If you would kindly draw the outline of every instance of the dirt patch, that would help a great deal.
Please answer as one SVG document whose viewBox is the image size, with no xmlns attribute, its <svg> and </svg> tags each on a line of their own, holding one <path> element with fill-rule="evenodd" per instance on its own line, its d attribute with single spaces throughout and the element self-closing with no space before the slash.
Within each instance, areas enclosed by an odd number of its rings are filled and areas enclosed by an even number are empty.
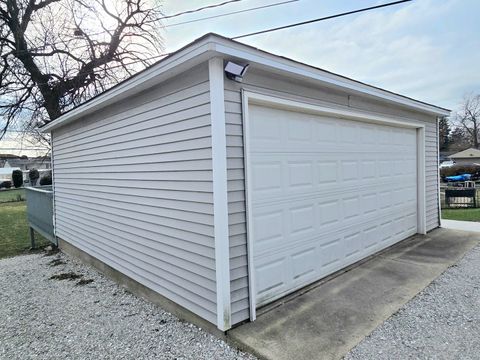
<svg viewBox="0 0 480 360">
<path fill-rule="evenodd" d="M 76 284 L 76 286 L 83 286 L 94 282 L 94 280 L 92 279 L 83 279 L 79 280 Z"/>
<path fill-rule="evenodd" d="M 48 265 L 53 267 L 66 264 L 66 262 L 59 258 L 55 258 L 57 259 L 54 259 L 47 263 Z"/>
<path fill-rule="evenodd" d="M 48 245 L 50 246 L 45 247 L 44 249 L 45 253 L 44 255 L 45 257 L 52 256 L 56 254 L 60 251 L 58 248 L 59 247 Z"/>
<path fill-rule="evenodd" d="M 74 280 L 82 278 L 82 275 L 77 274 L 72 272 L 68 272 L 66 273 L 62 273 L 54 275 L 49 278 L 52 280 Z"/>
</svg>

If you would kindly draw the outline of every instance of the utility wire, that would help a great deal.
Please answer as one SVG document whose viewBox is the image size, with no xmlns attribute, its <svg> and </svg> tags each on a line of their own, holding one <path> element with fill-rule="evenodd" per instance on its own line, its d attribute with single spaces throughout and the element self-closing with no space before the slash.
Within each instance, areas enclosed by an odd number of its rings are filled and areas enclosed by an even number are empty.
<svg viewBox="0 0 480 360">
<path fill-rule="evenodd" d="M 157 20 L 160 20 L 167 19 L 184 15 L 201 11 L 208 9 L 219 7 L 232 3 L 243 1 L 244 0 L 228 0 L 230 1 L 225 1 L 221 3 L 204 6 L 199 8 L 185 11 L 161 17 Z"/>
<path fill-rule="evenodd" d="M 247 8 L 247 9 L 230 12 L 216 15 L 200 18 L 187 21 L 176 23 L 164 25 L 164 28 L 177 26 L 206 20 L 211 19 L 223 17 L 246 12 L 272 7 L 286 4 L 301 1 L 299 0 L 287 0 L 289 1 L 284 1 L 251 8 Z"/>
<path fill-rule="evenodd" d="M 230 39 L 237 39 L 246 37 L 275 31 L 298 26 L 335 18 L 353 14 L 372 10 L 385 7 L 399 4 L 412 1 L 413 0 L 400 0 L 402 1 L 397 1 L 380 5 L 364 8 L 342 13 L 320 18 L 278 27 L 255 32 L 233 37 Z M 130 62 L 125 64 L 121 64 L 113 66 L 110 66 L 105 70 L 109 70 L 134 64 L 170 55 L 170 53 L 164 53 L 140 60 Z M 300 1 L 298 0 L 290 0 L 282 2 L 262 6 L 265 7 L 283 4 L 291 2 Z M 250 11 L 254 9 L 247 9 L 239 11 L 240 12 Z M 193 20 L 190 22 L 204 20 L 202 19 L 198 19 L 197 20 Z M 223 14 L 223 16 L 230 15 L 228 14 Z M 39 83 L 36 85 L 45 84 L 43 83 Z M 220 14 L 215 17 L 221 16 Z M 217 6 L 221 6 L 218 3 Z M 229 3 L 227 2 L 222 4 Z"/>
<path fill-rule="evenodd" d="M 245 34 L 233 37 L 231 39 L 237 39 L 285 29 L 317 22 L 331 19 L 358 13 L 386 7 L 412 1 L 413 0 L 401 0 L 380 5 L 364 8 L 342 13 L 292 24 Z M 268 7 L 282 5 L 288 3 L 299 1 L 300 0 L 288 0 L 282 2 L 270 4 L 253 8 L 241 10 L 224 14 L 220 14 L 215 16 L 188 21 L 181 23 L 172 24 L 169 26 L 174 26 L 197 21 L 229 15 L 237 13 L 251 11 Z M 109 70 L 134 64 L 163 57 L 170 55 L 170 53 L 165 53 L 146 58 L 141 60 L 133 61 L 128 63 L 111 66 L 105 66 L 105 70 Z M 187 13 L 200 11 L 209 8 L 222 6 L 232 2 L 237 2 L 242 0 L 233 0 L 200 8 L 172 15 L 169 17 L 179 16 Z M 39 83 L 36 85 L 44 84 L 46 83 Z"/>
<path fill-rule="evenodd" d="M 233 37 L 230 39 L 238 39 L 252 36 L 271 32 L 299 26 L 313 23 L 331 19 L 353 14 L 372 10 L 381 8 L 395 5 L 411 1 L 413 0 L 400 0 L 402 1 L 397 1 L 375 6 L 364 8 L 342 13 L 337 14 L 320 18 L 310 20 L 292 24 L 282 26 L 245 34 Z"/>
</svg>

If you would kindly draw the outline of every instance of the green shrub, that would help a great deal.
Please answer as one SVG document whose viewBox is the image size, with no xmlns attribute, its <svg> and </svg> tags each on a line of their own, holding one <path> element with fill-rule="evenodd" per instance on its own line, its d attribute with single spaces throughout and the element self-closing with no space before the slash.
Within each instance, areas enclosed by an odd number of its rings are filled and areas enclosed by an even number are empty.
<svg viewBox="0 0 480 360">
<path fill-rule="evenodd" d="M 32 186 L 36 186 L 37 180 L 39 179 L 40 175 L 37 169 L 32 169 L 29 171 L 29 175 L 30 183 Z"/>
<path fill-rule="evenodd" d="M 12 185 L 12 182 L 10 181 L 4 181 L 0 183 L 0 189 L 3 188 L 10 189 Z"/>
<path fill-rule="evenodd" d="M 442 168 L 440 170 L 440 176 L 443 178 L 450 176 L 460 175 L 465 174 L 480 175 L 480 165 L 470 164 L 464 164 L 466 165 L 460 164 L 462 165 L 455 165 L 450 167 Z"/>
<path fill-rule="evenodd" d="M 21 170 L 14 170 L 12 173 L 12 178 L 13 184 L 15 188 L 20 188 L 23 184 L 23 174 Z"/>
<path fill-rule="evenodd" d="M 48 185 L 52 185 L 52 177 L 51 173 L 49 173 L 45 175 L 40 179 L 40 184 L 41 186 Z"/>
</svg>

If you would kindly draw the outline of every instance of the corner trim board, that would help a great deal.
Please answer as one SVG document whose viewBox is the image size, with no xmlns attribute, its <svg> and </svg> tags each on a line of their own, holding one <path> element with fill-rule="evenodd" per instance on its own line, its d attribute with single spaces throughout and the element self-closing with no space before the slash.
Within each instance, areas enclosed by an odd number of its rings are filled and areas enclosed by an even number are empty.
<svg viewBox="0 0 480 360">
<path fill-rule="evenodd" d="M 217 300 L 217 326 L 220 330 L 225 331 L 231 328 L 230 271 L 229 247 L 228 206 L 227 167 L 226 136 L 225 110 L 224 97 L 224 83 L 223 62 L 222 58 L 217 57 L 209 60 L 210 107 L 211 111 L 212 158 L 213 178 L 214 224 L 215 248 L 216 280 Z"/>
</svg>

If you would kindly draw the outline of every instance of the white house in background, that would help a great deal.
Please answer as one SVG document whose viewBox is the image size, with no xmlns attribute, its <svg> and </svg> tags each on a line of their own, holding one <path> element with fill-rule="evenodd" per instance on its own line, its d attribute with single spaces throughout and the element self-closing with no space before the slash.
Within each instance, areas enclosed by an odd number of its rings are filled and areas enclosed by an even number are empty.
<svg viewBox="0 0 480 360">
<path fill-rule="evenodd" d="M 22 170 L 19 168 L 0 168 L 0 182 L 7 181 L 12 181 L 12 175 L 13 171 L 18 170 Z"/>
<path fill-rule="evenodd" d="M 32 169 L 43 170 L 51 168 L 51 161 L 49 157 L 40 157 L 36 158 L 25 159 L 19 158 L 9 158 L 5 161 L 4 168 L 18 168 L 23 171 L 27 171 Z"/>
<path fill-rule="evenodd" d="M 450 155 L 449 158 L 454 161 L 457 165 L 462 164 L 474 164 L 472 163 L 480 164 L 480 149 L 470 148 L 465 150 L 464 150 L 454 154 Z"/>
<path fill-rule="evenodd" d="M 198 323 L 210 323 L 224 331 L 245 320 L 255 321 L 257 308 L 265 305 L 417 233 L 423 234 L 439 226 L 438 159 L 437 117 L 449 115 L 448 110 L 403 96 L 242 44 L 214 34 L 208 34 L 124 82 L 63 115 L 42 129 L 52 134 L 55 217 L 55 233 L 64 249 L 75 252 L 133 287 L 139 283 L 157 295 L 167 309 Z"/>
</svg>

